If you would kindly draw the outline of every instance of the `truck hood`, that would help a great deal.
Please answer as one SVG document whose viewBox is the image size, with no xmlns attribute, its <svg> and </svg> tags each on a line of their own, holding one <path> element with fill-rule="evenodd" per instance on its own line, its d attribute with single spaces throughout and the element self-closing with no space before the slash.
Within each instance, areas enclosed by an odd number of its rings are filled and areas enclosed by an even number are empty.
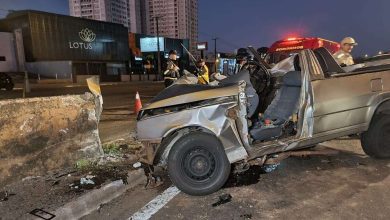
<svg viewBox="0 0 390 220">
<path fill-rule="evenodd" d="M 230 84 L 221 86 L 217 86 L 185 84 L 175 84 L 165 89 L 152 99 L 149 103 L 143 110 L 158 108 L 176 105 L 188 103 L 210 99 L 229 96 L 238 95 L 239 91 L 239 84 L 237 83 Z"/>
</svg>

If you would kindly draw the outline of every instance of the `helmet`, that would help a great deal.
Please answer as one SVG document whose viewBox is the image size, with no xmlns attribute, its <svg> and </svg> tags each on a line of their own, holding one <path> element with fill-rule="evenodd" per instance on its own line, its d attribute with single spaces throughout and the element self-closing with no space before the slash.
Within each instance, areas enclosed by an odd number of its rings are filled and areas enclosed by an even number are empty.
<svg viewBox="0 0 390 220">
<path fill-rule="evenodd" d="M 205 62 L 205 60 L 203 59 L 199 59 L 197 63 L 199 64 Z"/>
<path fill-rule="evenodd" d="M 351 37 L 346 37 L 341 41 L 341 45 L 347 44 L 354 45 L 358 45 L 355 40 Z"/>
<path fill-rule="evenodd" d="M 170 56 L 172 54 L 177 55 L 177 51 L 175 50 L 170 50 L 169 53 Z"/>
<path fill-rule="evenodd" d="M 247 50 L 246 48 L 239 48 L 236 55 L 236 59 L 240 60 L 245 59 L 247 59 L 250 55 Z"/>
<path fill-rule="evenodd" d="M 267 47 L 261 47 L 257 49 L 257 53 L 262 54 L 264 54 L 268 52 L 269 48 Z"/>
</svg>

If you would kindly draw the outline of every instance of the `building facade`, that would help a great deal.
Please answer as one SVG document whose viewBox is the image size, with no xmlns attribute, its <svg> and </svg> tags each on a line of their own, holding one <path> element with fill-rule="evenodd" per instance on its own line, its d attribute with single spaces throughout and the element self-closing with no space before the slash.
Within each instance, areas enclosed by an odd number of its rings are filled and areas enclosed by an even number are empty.
<svg viewBox="0 0 390 220">
<path fill-rule="evenodd" d="M 0 49 L 1 47 L 0 54 L 0 72 L 16 72 L 18 71 L 16 54 L 15 43 L 15 38 L 13 33 L 5 32 L 0 32 Z"/>
<path fill-rule="evenodd" d="M 128 45 L 128 34 L 127 29 L 123 25 L 68 16 L 36 11 L 27 10 L 25 11 L 18 11 L 11 13 L 4 19 L 0 20 L 0 31 L 11 33 L 21 33 L 21 40 L 24 50 L 24 60 L 26 65 L 25 69 L 31 74 L 47 78 L 66 79 L 75 81 L 84 81 L 83 79 L 92 75 L 98 75 L 102 81 L 119 81 L 123 75 L 128 75 L 128 64 L 130 57 Z"/>
<path fill-rule="evenodd" d="M 157 27 L 156 18 L 158 18 L 159 33 L 161 36 L 173 38 L 184 39 L 189 39 L 190 43 L 190 51 L 195 52 L 196 50 L 196 45 L 198 38 L 198 0 L 144 0 L 145 19 L 146 19 L 145 23 L 147 32 L 146 33 L 150 35 L 157 35 Z"/>
<path fill-rule="evenodd" d="M 69 8 L 71 16 L 80 17 L 90 19 L 122 24 L 127 27 L 129 32 L 138 33 L 142 32 L 141 27 L 142 22 L 141 13 L 141 2 L 144 0 L 69 0 Z"/>
</svg>

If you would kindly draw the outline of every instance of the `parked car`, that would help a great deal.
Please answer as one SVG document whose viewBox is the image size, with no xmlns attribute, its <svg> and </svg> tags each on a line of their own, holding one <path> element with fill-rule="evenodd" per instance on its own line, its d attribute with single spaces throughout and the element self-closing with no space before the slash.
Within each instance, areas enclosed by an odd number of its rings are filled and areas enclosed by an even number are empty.
<svg viewBox="0 0 390 220">
<path fill-rule="evenodd" d="M 167 88 L 151 100 L 149 104 L 140 111 L 137 120 L 137 136 L 144 146 L 144 152 L 141 162 L 152 171 L 153 166 L 167 167 L 170 179 L 183 192 L 193 195 L 205 195 L 219 190 L 225 183 L 231 171 L 231 164 L 242 168 L 255 164 L 262 165 L 279 157 L 282 158 L 289 153 L 308 148 L 318 143 L 349 135 L 360 133 L 361 141 L 364 152 L 375 158 L 390 158 L 390 69 L 389 65 L 355 69 L 351 72 L 347 72 L 339 66 L 330 53 L 324 47 L 314 50 L 308 49 L 300 51 L 294 58 L 293 70 L 274 78 L 262 62 L 253 61 L 254 71 L 244 71 L 223 80 L 216 86 L 175 84 Z"/>
<path fill-rule="evenodd" d="M 14 84 L 11 77 L 9 76 L 5 73 L 0 73 L 0 90 L 4 88 L 5 90 L 9 91 L 13 90 L 14 86 Z"/>
</svg>

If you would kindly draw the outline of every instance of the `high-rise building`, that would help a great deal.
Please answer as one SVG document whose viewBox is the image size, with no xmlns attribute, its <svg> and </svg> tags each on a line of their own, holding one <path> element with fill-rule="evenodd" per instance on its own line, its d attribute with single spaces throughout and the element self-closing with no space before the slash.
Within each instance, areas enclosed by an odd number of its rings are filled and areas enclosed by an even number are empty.
<svg viewBox="0 0 390 220">
<path fill-rule="evenodd" d="M 146 27 L 146 33 L 152 35 L 157 35 L 156 17 L 158 18 L 159 34 L 166 37 L 185 39 L 190 39 L 190 49 L 192 52 L 196 51 L 196 44 L 198 37 L 198 0 L 144 0 L 145 19 L 144 24 Z"/>
<path fill-rule="evenodd" d="M 141 2 L 145 0 L 69 0 L 69 4 L 70 14 L 72 16 L 104 21 L 122 24 L 128 28 L 129 32 L 141 33 L 141 23 L 142 25 L 141 16 Z"/>
<path fill-rule="evenodd" d="M 195 52 L 196 44 L 198 37 L 198 0 L 69 0 L 70 15 L 73 16 L 124 24 L 129 30 L 129 32 L 153 35 L 157 35 L 157 31 L 156 18 L 158 18 L 159 30 L 160 36 L 190 40 L 190 51 Z"/>
</svg>

